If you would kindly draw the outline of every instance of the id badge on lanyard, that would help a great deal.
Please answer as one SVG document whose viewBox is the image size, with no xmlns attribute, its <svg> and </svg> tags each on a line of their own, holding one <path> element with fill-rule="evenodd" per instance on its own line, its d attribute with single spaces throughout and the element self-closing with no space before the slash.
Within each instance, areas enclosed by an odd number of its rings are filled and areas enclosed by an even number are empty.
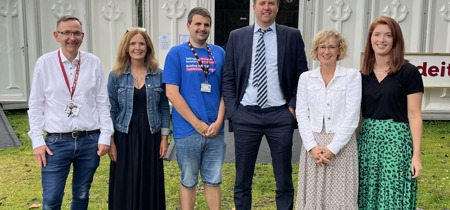
<svg viewBox="0 0 450 210">
<path fill-rule="evenodd" d="M 212 58 L 214 64 L 214 57 L 212 54 L 210 47 L 207 45 L 206 45 L 208 56 L 208 64 L 206 65 L 204 65 L 198 55 L 193 46 L 189 40 L 188 45 L 190 48 L 196 59 L 199 66 L 203 71 L 205 75 L 205 82 L 201 83 L 201 86 L 200 91 L 204 93 L 210 93 L 211 91 L 211 84 L 208 83 L 208 76 L 210 65 L 210 59 Z"/>
<path fill-rule="evenodd" d="M 212 92 L 211 91 L 211 84 L 209 84 L 207 79 L 207 75 L 205 75 L 205 82 L 203 83 L 201 83 L 201 92 L 208 93 Z"/>
<path fill-rule="evenodd" d="M 61 59 L 60 52 L 58 49 L 58 56 L 60 65 L 66 84 L 70 94 L 71 99 L 69 103 L 67 104 L 65 110 L 64 108 L 64 113 L 68 115 L 68 117 L 75 117 L 79 115 L 79 107 L 74 103 L 73 96 L 74 92 L 75 92 L 79 74 L 81 62 L 81 56 L 80 54 L 79 58 L 74 79 L 72 87 L 72 90 L 70 87 L 68 78 L 63 64 Z"/>
</svg>

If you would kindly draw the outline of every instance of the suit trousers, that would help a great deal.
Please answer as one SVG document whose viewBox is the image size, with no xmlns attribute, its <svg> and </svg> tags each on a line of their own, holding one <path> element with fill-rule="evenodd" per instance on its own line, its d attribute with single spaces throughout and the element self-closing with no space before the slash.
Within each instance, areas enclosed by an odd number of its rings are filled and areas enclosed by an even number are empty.
<svg viewBox="0 0 450 210">
<path fill-rule="evenodd" d="M 272 163 L 276 185 L 276 203 L 277 209 L 287 210 L 293 208 L 293 202 L 294 192 L 292 178 L 292 167 L 291 163 L 292 155 L 293 133 L 296 122 L 287 105 L 262 109 L 257 106 L 246 106 L 240 105 L 232 117 L 232 123 L 234 131 L 235 144 L 236 174 L 234 190 L 234 199 L 236 210 L 247 210 L 252 208 L 252 183 L 256 160 L 263 135 L 267 139 L 272 159 Z"/>
</svg>

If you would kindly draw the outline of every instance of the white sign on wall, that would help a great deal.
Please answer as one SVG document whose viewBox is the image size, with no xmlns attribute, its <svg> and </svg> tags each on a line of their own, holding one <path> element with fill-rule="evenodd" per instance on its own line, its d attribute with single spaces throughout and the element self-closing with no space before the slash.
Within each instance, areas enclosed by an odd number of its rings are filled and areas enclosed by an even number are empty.
<svg viewBox="0 0 450 210">
<path fill-rule="evenodd" d="M 190 35 L 180 34 L 178 36 L 178 44 L 182 44 L 188 42 L 190 37 Z"/>
<path fill-rule="evenodd" d="M 421 73 L 425 88 L 426 87 L 450 87 L 450 53 L 406 53 L 405 58 L 411 63 L 415 65 Z"/>
<path fill-rule="evenodd" d="M 159 37 L 159 45 L 161 50 L 166 50 L 170 49 L 171 45 L 170 38 L 171 37 L 170 34 L 160 34 Z"/>
</svg>

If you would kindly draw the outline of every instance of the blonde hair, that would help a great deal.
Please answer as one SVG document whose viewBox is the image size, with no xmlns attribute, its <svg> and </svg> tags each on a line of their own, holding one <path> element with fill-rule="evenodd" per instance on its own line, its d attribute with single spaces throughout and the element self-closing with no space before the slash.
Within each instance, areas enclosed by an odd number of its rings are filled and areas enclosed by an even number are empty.
<svg viewBox="0 0 450 210">
<path fill-rule="evenodd" d="M 323 30 L 319 32 L 315 35 L 315 36 L 312 43 L 311 51 L 310 55 L 312 59 L 317 60 L 318 58 L 318 49 L 319 45 L 325 42 L 330 38 L 336 38 L 338 42 L 338 46 L 339 52 L 337 58 L 337 60 L 341 60 L 347 57 L 348 55 L 348 43 L 344 36 L 339 32 L 335 30 Z"/>
<path fill-rule="evenodd" d="M 144 60 L 147 69 L 149 69 L 153 72 L 157 72 L 159 64 L 156 58 L 156 53 L 155 53 L 153 44 L 149 36 L 145 31 L 139 30 L 130 30 L 125 33 L 121 39 L 117 52 L 116 61 L 114 66 L 112 70 L 114 71 L 119 78 L 123 74 L 126 69 L 130 64 L 131 57 L 128 53 L 129 44 L 133 36 L 137 34 L 141 34 L 145 41 L 147 48 L 147 52 Z"/>
</svg>

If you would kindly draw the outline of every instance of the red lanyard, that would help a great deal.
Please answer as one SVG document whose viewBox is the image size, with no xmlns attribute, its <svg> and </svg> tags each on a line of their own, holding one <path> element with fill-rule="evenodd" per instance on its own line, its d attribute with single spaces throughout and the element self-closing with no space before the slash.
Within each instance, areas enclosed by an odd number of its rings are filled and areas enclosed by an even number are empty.
<svg viewBox="0 0 450 210">
<path fill-rule="evenodd" d="M 76 87 L 79 74 L 80 67 L 81 61 L 81 56 L 80 54 L 78 62 L 74 79 L 72 87 L 72 90 L 70 90 L 70 87 L 67 75 L 65 71 L 65 69 L 61 59 L 60 52 L 58 49 L 58 57 L 60 65 L 64 78 L 72 100 L 74 92 L 75 92 Z"/>
</svg>

